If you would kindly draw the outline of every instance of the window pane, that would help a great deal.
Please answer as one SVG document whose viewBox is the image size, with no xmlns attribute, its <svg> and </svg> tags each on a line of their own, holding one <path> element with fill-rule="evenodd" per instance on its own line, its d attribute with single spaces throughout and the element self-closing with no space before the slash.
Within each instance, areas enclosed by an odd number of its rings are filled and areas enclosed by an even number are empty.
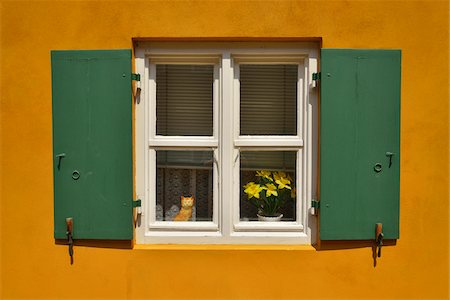
<svg viewBox="0 0 450 300">
<path fill-rule="evenodd" d="M 240 67 L 240 135 L 297 135 L 297 91 L 298 69 L 298 65 L 260 65 L 242 64 Z"/>
<path fill-rule="evenodd" d="M 213 136 L 213 89 L 214 65 L 156 65 L 156 111 L 157 115 L 156 130 L 157 135 L 170 136 Z"/>
<path fill-rule="evenodd" d="M 295 180 L 296 176 L 296 151 L 273 151 L 247 152 L 241 152 L 240 187 L 240 217 L 241 221 L 258 221 L 258 214 L 273 217 L 283 215 L 280 221 L 295 221 L 296 217 L 296 194 L 297 192 Z"/>
<path fill-rule="evenodd" d="M 156 176 L 157 180 L 156 215 L 156 221 L 212 221 L 213 203 L 213 151 L 157 151 L 157 171 Z M 181 200 L 181 197 L 194 197 L 194 202 L 189 204 L 189 199 Z M 182 201 L 185 207 L 182 209 Z"/>
</svg>

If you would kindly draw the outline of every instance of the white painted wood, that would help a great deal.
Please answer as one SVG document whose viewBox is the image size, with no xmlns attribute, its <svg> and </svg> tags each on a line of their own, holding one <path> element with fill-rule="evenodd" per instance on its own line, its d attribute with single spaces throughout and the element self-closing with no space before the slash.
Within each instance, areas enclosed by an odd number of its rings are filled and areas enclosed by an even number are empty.
<svg viewBox="0 0 450 300">
<path fill-rule="evenodd" d="M 312 73 L 317 72 L 318 52 L 318 45 L 314 43 L 224 43 L 210 43 L 140 42 L 135 52 L 137 73 L 143 74 L 141 101 L 136 106 L 135 152 L 136 156 L 136 193 L 142 200 L 143 221 L 136 231 L 137 243 L 224 244 L 310 244 L 315 239 L 316 219 L 307 213 L 311 206 L 311 198 L 316 196 L 317 156 L 317 147 L 318 101 L 317 89 L 313 88 Z M 298 127 L 297 136 L 239 136 L 239 63 L 278 63 L 298 65 Z M 156 72 L 155 63 L 180 64 L 214 64 L 213 102 L 214 128 L 212 137 L 174 137 L 156 136 L 156 93 L 155 82 Z M 297 151 L 297 185 L 302 190 L 297 196 L 297 220 L 293 222 L 239 222 L 239 152 L 243 150 L 282 151 Z M 156 192 L 156 179 L 156 150 L 213 150 L 214 155 L 213 222 L 157 222 L 155 214 Z"/>
<path fill-rule="evenodd" d="M 205 245 L 210 244 L 227 244 L 268 245 L 272 244 L 291 245 L 310 245 L 310 239 L 304 232 L 235 232 L 228 236 L 226 236 L 219 232 L 197 231 L 147 231 L 144 236 L 140 237 L 140 244 L 201 244 Z"/>
<path fill-rule="evenodd" d="M 236 64 L 302 64 L 304 59 L 308 56 L 301 54 L 290 54 L 283 51 L 285 53 L 273 54 L 260 54 L 256 53 L 250 54 L 233 54 L 232 58 Z"/>
<path fill-rule="evenodd" d="M 223 239 L 221 233 L 217 231 L 177 231 L 173 230 L 167 231 L 160 231 L 152 230 L 154 231 L 149 231 L 145 234 L 144 241 L 148 241 L 142 243 L 153 244 L 214 244 L 212 241 L 216 240 L 217 245 L 217 238 Z M 211 242 L 206 242 L 208 239 Z"/>
<path fill-rule="evenodd" d="M 224 240 L 225 237 L 229 237 L 232 232 L 232 215 L 233 181 L 234 179 L 232 171 L 233 158 L 230 154 L 234 152 L 233 139 L 233 132 L 234 128 L 233 119 L 233 110 L 234 110 L 232 98 L 233 98 L 233 71 L 230 51 L 224 50 L 222 58 L 222 81 L 221 122 L 220 131 L 221 157 L 220 155 L 221 176 L 220 185 L 221 183 L 220 196 L 220 230 L 223 236 L 220 240 Z"/>
<path fill-rule="evenodd" d="M 213 166 L 213 220 L 213 224 L 217 227 L 215 228 L 219 228 L 220 216 L 220 212 L 221 210 L 219 209 L 220 205 L 220 174 L 219 176 L 220 168 L 220 160 L 219 149 L 215 149 L 213 152 L 213 161 L 214 159 Z"/>
<path fill-rule="evenodd" d="M 307 120 L 305 120 L 305 131 L 307 135 L 306 139 L 309 146 L 305 148 L 307 152 L 305 156 L 305 160 L 307 163 L 307 193 L 304 205 L 303 205 L 306 212 L 311 208 L 311 201 L 318 198 L 318 173 L 319 133 L 319 104 L 318 89 L 314 87 L 312 77 L 313 73 L 318 72 L 318 65 L 319 53 L 316 52 L 311 53 L 307 61 L 308 70 L 305 84 L 309 88 L 305 89 L 306 101 L 305 105 L 307 113 Z M 318 220 L 314 215 L 313 217 L 306 218 L 305 226 L 307 235 L 311 238 L 311 243 L 314 244 L 317 242 L 317 236 Z"/>
<path fill-rule="evenodd" d="M 156 222 L 156 202 L 157 198 L 156 191 L 156 180 L 157 182 L 156 173 L 157 171 L 155 166 L 156 164 L 156 150 L 152 149 L 146 152 L 148 153 L 148 162 L 147 166 L 148 172 L 148 178 L 147 185 L 149 191 L 147 197 L 147 210 L 146 214 L 147 216 L 146 220 L 146 224 L 151 224 Z"/>
<path fill-rule="evenodd" d="M 151 61 L 156 60 L 158 64 L 168 64 L 172 63 L 181 64 L 183 56 L 176 56 L 176 60 L 173 60 L 175 56 L 167 55 L 165 56 L 150 56 L 146 58 L 149 65 L 150 83 L 150 114 L 151 119 L 149 123 L 150 128 L 149 145 L 157 147 L 160 146 L 202 146 L 217 147 L 219 119 L 220 77 L 220 61 L 218 61 L 218 56 L 214 56 L 214 61 L 209 61 L 207 56 L 195 56 L 195 60 L 192 59 L 193 56 L 186 55 L 184 63 L 189 64 L 211 64 L 214 62 L 213 100 L 213 137 L 193 136 L 162 136 L 156 134 L 156 63 Z M 204 141 L 204 145 L 200 143 Z"/>
<path fill-rule="evenodd" d="M 152 54 L 148 56 L 151 64 L 216 64 L 220 63 L 220 55 L 194 55 L 178 54 L 180 55 L 174 54 Z"/>
<path fill-rule="evenodd" d="M 141 74 L 141 84 L 140 86 L 141 90 L 136 99 L 136 103 L 134 113 L 135 120 L 134 125 L 134 157 L 136 162 L 144 162 L 146 153 L 146 142 L 147 140 L 145 130 L 145 119 L 146 121 L 145 112 L 145 87 L 142 91 L 142 87 L 145 86 L 145 55 L 143 49 L 140 48 L 135 50 L 135 69 L 136 73 Z M 136 208 L 136 216 L 137 220 L 136 235 L 141 237 L 145 232 L 145 226 L 141 226 L 143 222 L 142 218 L 144 217 L 143 213 L 143 209 L 146 204 L 146 192 L 145 188 L 146 184 L 146 170 L 145 163 L 135 163 L 135 195 L 136 199 L 141 199 L 141 207 Z"/>
<path fill-rule="evenodd" d="M 213 137 L 190 137 L 182 136 L 178 137 L 170 136 L 156 136 L 158 137 L 151 138 L 148 142 L 149 147 L 201 147 L 205 148 L 206 147 L 210 147 L 217 148 L 219 143 L 217 139 Z"/>
<path fill-rule="evenodd" d="M 221 101 L 220 93 L 221 71 L 220 61 L 214 65 L 214 73 L 213 94 L 213 127 L 214 125 L 213 132 L 213 136 L 215 140 L 217 140 L 219 136 L 220 113 L 220 99 Z"/>
<path fill-rule="evenodd" d="M 306 74 L 307 74 L 305 69 L 306 67 L 304 63 L 298 64 L 298 71 L 297 94 L 297 134 L 298 138 L 303 142 L 304 132 L 304 126 L 303 121 L 308 112 L 305 109 L 304 105 L 306 102 L 307 93 L 305 91 L 307 90 L 305 84 L 306 84 L 305 79 Z"/>
<path fill-rule="evenodd" d="M 255 54 L 251 55 L 247 54 L 239 55 L 233 55 L 234 79 L 234 91 L 233 95 L 234 113 L 233 123 L 234 127 L 234 139 L 235 151 L 251 150 L 280 151 L 292 150 L 297 151 L 296 179 L 297 187 L 301 187 L 302 193 L 297 195 L 296 210 L 297 221 L 295 224 L 287 224 L 281 225 L 277 222 L 256 225 L 255 222 L 241 222 L 239 209 L 240 205 L 240 195 L 239 191 L 240 187 L 240 161 L 237 153 L 234 153 L 234 159 L 233 214 L 233 227 L 235 231 L 247 230 L 248 231 L 255 231 L 263 229 L 267 231 L 303 231 L 305 220 L 308 216 L 304 212 L 305 194 L 304 187 L 307 181 L 303 164 L 304 157 L 300 148 L 304 146 L 302 137 L 304 136 L 303 130 L 304 126 L 302 123 L 304 119 L 304 115 L 308 113 L 304 108 L 306 84 L 305 78 L 305 65 L 304 60 L 307 59 L 307 55 L 298 54 L 296 55 L 261 55 Z M 239 64 L 287 64 L 292 63 L 298 65 L 297 98 L 297 136 L 240 136 L 240 108 L 239 102 L 240 97 L 239 68 Z"/>
<path fill-rule="evenodd" d="M 149 224 L 149 229 L 171 230 L 172 231 L 218 231 L 218 225 L 213 222 L 190 222 L 162 221 L 157 221 Z"/>
<path fill-rule="evenodd" d="M 235 225 L 234 228 L 235 231 L 268 231 L 272 232 L 281 231 L 303 231 L 303 225 L 297 222 L 283 222 L 285 221 L 277 222 L 266 222 L 254 221 L 252 222 L 241 222 Z"/>
<path fill-rule="evenodd" d="M 279 148 L 286 147 L 303 147 L 303 140 L 297 136 L 293 137 L 277 136 L 239 136 L 234 142 L 235 147 L 275 147 Z"/>
</svg>

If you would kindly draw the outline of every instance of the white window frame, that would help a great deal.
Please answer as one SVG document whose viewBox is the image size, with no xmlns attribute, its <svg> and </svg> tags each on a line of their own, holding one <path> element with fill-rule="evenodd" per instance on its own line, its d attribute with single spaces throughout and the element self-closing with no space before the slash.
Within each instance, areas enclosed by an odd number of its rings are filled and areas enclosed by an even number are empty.
<svg viewBox="0 0 450 300">
<path fill-rule="evenodd" d="M 141 214 L 136 229 L 136 243 L 141 244 L 166 244 L 170 243 L 187 244 L 313 244 L 315 239 L 316 218 L 310 215 L 311 201 L 316 196 L 317 158 L 317 116 L 318 93 L 312 81 L 312 74 L 317 72 L 319 45 L 315 43 L 296 42 L 250 43 L 166 42 L 140 42 L 135 45 L 135 61 L 137 73 L 141 74 L 141 92 L 135 107 L 135 119 L 136 196 L 142 200 Z M 155 63 L 196 64 L 214 64 L 214 128 L 212 137 L 175 137 L 157 136 L 155 127 L 156 108 Z M 297 115 L 297 136 L 239 136 L 239 65 L 244 63 L 259 64 L 297 64 L 299 68 Z M 156 192 L 151 193 L 156 187 L 155 149 L 162 150 L 181 150 L 180 146 L 187 150 L 213 150 L 214 155 L 213 222 L 155 222 Z M 297 207 L 296 222 L 243 222 L 239 220 L 239 154 L 239 150 L 276 151 L 297 151 L 297 183 L 301 192 L 297 195 Z"/>
</svg>

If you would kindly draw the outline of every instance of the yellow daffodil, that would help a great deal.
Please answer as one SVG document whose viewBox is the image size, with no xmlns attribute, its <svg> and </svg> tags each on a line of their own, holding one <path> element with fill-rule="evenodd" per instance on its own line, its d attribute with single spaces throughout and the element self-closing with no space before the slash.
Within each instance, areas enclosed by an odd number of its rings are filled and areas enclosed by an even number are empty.
<svg viewBox="0 0 450 300">
<path fill-rule="evenodd" d="M 244 191 L 248 196 L 249 199 L 253 197 L 257 198 L 258 200 L 260 197 L 260 192 L 266 188 L 258 184 L 255 184 L 254 182 L 250 182 L 244 186 L 245 190 Z"/>
<path fill-rule="evenodd" d="M 271 181 L 273 181 L 272 177 L 271 176 L 271 172 L 266 170 L 256 171 L 256 176 L 265 178 Z"/>
<path fill-rule="evenodd" d="M 245 188 L 244 193 L 245 191 L 245 190 L 255 185 L 255 183 L 254 182 L 250 182 L 243 186 L 244 190 Z"/>
<path fill-rule="evenodd" d="M 285 201 L 289 199 L 289 195 L 294 200 L 296 196 L 296 189 L 292 177 L 287 172 L 274 172 L 266 170 L 256 171 L 256 180 L 243 185 L 244 191 L 248 197 L 248 201 L 258 209 L 259 213 L 268 216 L 276 215 L 285 203 Z M 264 189 L 265 193 L 261 193 Z"/>
<path fill-rule="evenodd" d="M 282 172 L 274 172 L 273 176 L 275 180 L 275 181 L 279 181 L 283 180 L 289 184 L 290 184 L 290 180 L 287 178 L 286 173 Z"/>
<path fill-rule="evenodd" d="M 269 183 L 265 185 L 266 187 L 266 197 L 268 197 L 272 195 L 277 196 L 278 196 L 278 194 L 277 189 L 275 185 L 271 183 Z"/>
<path fill-rule="evenodd" d="M 278 184 L 278 188 L 281 189 L 288 188 L 286 189 L 291 189 L 290 185 L 289 187 L 290 182 L 287 178 L 279 177 L 279 179 L 274 181 Z"/>
</svg>

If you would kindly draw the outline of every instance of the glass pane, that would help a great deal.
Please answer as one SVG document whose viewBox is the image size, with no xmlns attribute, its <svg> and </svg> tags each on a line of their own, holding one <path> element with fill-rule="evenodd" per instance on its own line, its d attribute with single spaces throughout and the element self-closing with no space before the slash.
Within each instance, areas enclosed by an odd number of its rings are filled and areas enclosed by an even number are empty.
<svg viewBox="0 0 450 300">
<path fill-rule="evenodd" d="M 214 65 L 156 65 L 156 112 L 157 116 L 156 129 L 157 135 L 170 136 L 213 136 L 213 89 Z"/>
<path fill-rule="evenodd" d="M 244 64 L 240 66 L 240 135 L 297 135 L 297 93 L 298 65 L 248 65 Z"/>
<path fill-rule="evenodd" d="M 296 151 L 268 151 L 252 152 L 241 152 L 240 187 L 240 220 L 243 221 L 296 221 L 296 195 L 297 191 L 295 179 L 296 177 Z M 265 217 L 270 217 L 270 219 L 263 220 L 260 216 Z"/>
<path fill-rule="evenodd" d="M 156 217 L 156 221 L 212 221 L 213 203 L 213 151 L 157 151 L 157 171 L 156 176 L 157 180 Z"/>
</svg>

